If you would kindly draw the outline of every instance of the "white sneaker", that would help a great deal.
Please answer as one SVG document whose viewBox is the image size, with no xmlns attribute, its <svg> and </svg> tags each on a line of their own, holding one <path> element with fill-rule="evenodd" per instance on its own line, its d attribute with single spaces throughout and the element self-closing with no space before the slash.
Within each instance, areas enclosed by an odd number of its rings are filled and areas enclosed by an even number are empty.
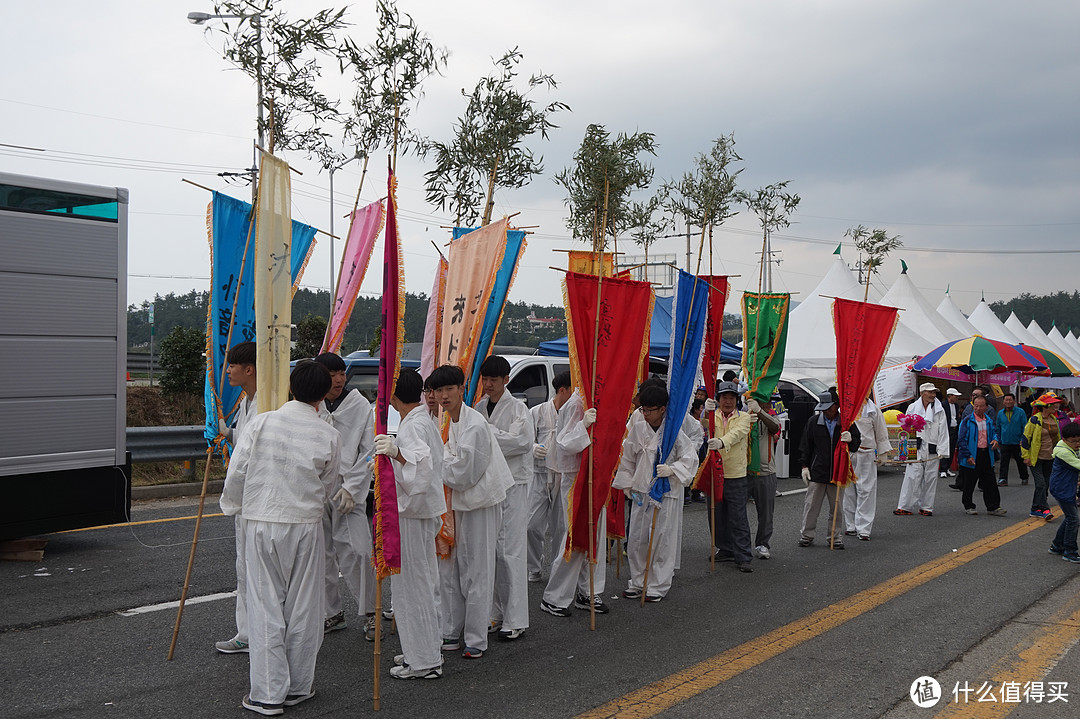
<svg viewBox="0 0 1080 719">
<path fill-rule="evenodd" d="M 391 677 L 404 680 L 419 679 L 437 679 L 442 677 L 442 667 L 436 667 L 424 670 L 415 670 L 406 665 L 398 665 L 390 668 L 390 673 Z"/>
<path fill-rule="evenodd" d="M 941 472 L 939 472 L 939 478 L 947 478 L 948 475 L 947 472 L 943 471 Z"/>
<path fill-rule="evenodd" d="M 760 545 L 755 548 L 758 556 L 761 559 L 771 559 L 771 554 L 769 548 L 763 545 Z"/>
<path fill-rule="evenodd" d="M 533 583 L 541 581 L 542 577 L 541 572 L 537 571 L 529 571 L 527 577 L 528 581 Z"/>
</svg>

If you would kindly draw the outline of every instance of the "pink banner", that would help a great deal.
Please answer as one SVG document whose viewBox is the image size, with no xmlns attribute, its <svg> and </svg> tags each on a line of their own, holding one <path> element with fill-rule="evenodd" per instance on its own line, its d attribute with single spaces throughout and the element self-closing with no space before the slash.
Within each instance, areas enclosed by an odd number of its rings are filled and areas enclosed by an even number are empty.
<svg viewBox="0 0 1080 719">
<path fill-rule="evenodd" d="M 976 379 L 975 375 L 969 374 L 953 368 L 932 368 L 918 372 L 918 375 L 937 379 L 950 380 L 958 382 L 975 383 Z M 978 383 L 994 384 L 1007 386 L 1017 383 L 1017 373 L 1003 372 L 1005 373 L 978 373 Z"/>
<path fill-rule="evenodd" d="M 322 351 L 339 352 L 347 325 L 350 318 L 369 264 L 376 239 L 383 226 L 385 211 L 381 200 L 352 212 L 350 228 L 342 258 L 334 302 L 334 312 L 328 324 Z"/>
</svg>

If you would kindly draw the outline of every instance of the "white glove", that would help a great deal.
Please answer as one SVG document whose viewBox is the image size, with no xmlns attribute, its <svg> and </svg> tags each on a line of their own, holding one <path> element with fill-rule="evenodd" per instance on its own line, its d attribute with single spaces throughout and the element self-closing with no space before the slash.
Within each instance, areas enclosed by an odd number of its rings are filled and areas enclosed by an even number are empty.
<svg viewBox="0 0 1080 719">
<path fill-rule="evenodd" d="M 750 424 L 752 425 L 756 424 L 759 420 L 759 418 L 757 414 L 751 412 L 749 415 Z"/>
<path fill-rule="evenodd" d="M 536 444 L 533 448 L 533 455 L 535 459 L 542 460 L 546 458 L 547 454 L 547 449 L 544 445 Z"/>
<path fill-rule="evenodd" d="M 392 437 L 385 435 L 377 435 L 374 439 L 374 443 L 375 453 L 387 456 L 393 458 L 398 456 L 398 449 Z"/>
<path fill-rule="evenodd" d="M 842 431 L 839 438 L 841 442 L 848 443 L 852 441 L 852 436 L 850 431 Z"/>
<path fill-rule="evenodd" d="M 597 412 L 596 408 L 594 407 L 588 409 L 584 411 L 583 423 L 586 429 L 596 422 Z"/>
<path fill-rule="evenodd" d="M 809 467 L 804 467 L 801 472 L 801 476 L 803 480 L 805 485 L 808 486 L 810 481 L 811 475 Z"/>
<path fill-rule="evenodd" d="M 343 487 L 337 491 L 332 500 L 341 514 L 349 514 L 356 506 L 355 501 L 349 492 Z"/>
<path fill-rule="evenodd" d="M 226 439 L 231 441 L 233 434 L 233 430 L 230 428 L 225 420 L 219 420 L 218 427 L 218 433 Z"/>
<path fill-rule="evenodd" d="M 724 448 L 724 443 L 722 439 L 718 438 L 712 438 L 708 440 L 707 446 L 709 451 L 718 451 Z"/>
<path fill-rule="evenodd" d="M 704 410 L 710 412 L 714 412 L 717 408 L 717 404 L 715 399 L 711 398 L 707 398 L 704 402 Z"/>
<path fill-rule="evenodd" d="M 671 465 L 665 464 L 659 464 L 656 468 L 656 477 L 672 477 L 674 474 L 674 469 Z"/>
<path fill-rule="evenodd" d="M 758 413 L 762 411 L 761 405 L 754 399 L 750 398 L 747 402 L 748 411 L 756 415 Z"/>
</svg>

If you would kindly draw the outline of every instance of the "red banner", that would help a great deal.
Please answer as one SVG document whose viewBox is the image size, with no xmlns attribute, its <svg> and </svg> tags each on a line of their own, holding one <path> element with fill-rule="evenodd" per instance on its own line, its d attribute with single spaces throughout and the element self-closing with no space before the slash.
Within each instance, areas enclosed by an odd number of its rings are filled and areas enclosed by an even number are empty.
<svg viewBox="0 0 1080 719">
<path fill-rule="evenodd" d="M 715 388 L 721 349 L 721 340 L 723 328 L 724 310 L 729 289 L 728 276 L 701 276 L 701 279 L 709 283 L 709 303 L 706 324 L 705 344 L 702 360 L 702 374 L 708 396 L 715 399 Z M 720 453 L 716 451 L 709 451 L 694 483 L 695 488 L 710 496 L 714 494 L 717 501 L 721 500 L 723 492 L 723 471 Z M 715 424 L 714 413 L 708 413 L 708 437 L 715 437 Z"/>
<path fill-rule="evenodd" d="M 396 220 L 396 179 L 391 168 L 389 175 L 385 229 L 381 337 L 375 420 L 375 434 L 387 434 L 388 409 L 400 369 L 404 332 L 405 287 Z M 395 477 L 391 458 L 377 454 L 374 486 L 373 557 L 377 577 L 381 579 L 401 571 L 401 550 Z"/>
<path fill-rule="evenodd" d="M 858 416 L 869 394 L 891 341 L 898 317 L 897 308 L 836 298 L 833 307 L 837 363 L 836 373 L 839 404 L 839 420 L 841 431 L 846 431 Z M 839 441 L 834 451 L 833 482 L 842 486 L 855 478 L 846 444 Z"/>
<path fill-rule="evenodd" d="M 564 299 L 567 317 L 570 363 L 574 386 L 581 392 L 586 408 L 597 408 L 597 421 L 591 428 L 592 445 L 582 454 L 581 466 L 570 492 L 569 503 L 569 533 L 566 550 L 584 551 L 595 559 L 595 549 L 588 527 L 594 527 L 609 498 L 611 483 L 619 463 L 626 426 L 642 364 L 647 362 L 649 331 L 654 299 L 651 285 L 646 282 L 606 278 L 568 272 L 564 281 Z"/>
</svg>

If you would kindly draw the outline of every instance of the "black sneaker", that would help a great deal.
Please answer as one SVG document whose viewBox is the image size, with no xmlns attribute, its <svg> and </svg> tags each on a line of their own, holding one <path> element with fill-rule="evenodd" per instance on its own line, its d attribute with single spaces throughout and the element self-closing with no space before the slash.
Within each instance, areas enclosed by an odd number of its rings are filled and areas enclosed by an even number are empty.
<svg viewBox="0 0 1080 719">
<path fill-rule="evenodd" d="M 575 596 L 574 606 L 579 609 L 584 610 L 589 610 L 591 606 L 597 614 L 605 614 L 609 612 L 609 609 L 599 594 L 593 596 L 591 605 L 587 596 L 579 593 Z"/>
<path fill-rule="evenodd" d="M 540 604 L 540 610 L 557 617 L 569 617 L 570 613 L 567 608 L 559 607 L 542 600 Z"/>
<path fill-rule="evenodd" d="M 282 715 L 284 711 L 282 704 L 271 704 L 257 701 L 250 699 L 250 696 L 245 696 L 242 701 L 242 707 L 265 716 L 273 716 Z"/>
</svg>

